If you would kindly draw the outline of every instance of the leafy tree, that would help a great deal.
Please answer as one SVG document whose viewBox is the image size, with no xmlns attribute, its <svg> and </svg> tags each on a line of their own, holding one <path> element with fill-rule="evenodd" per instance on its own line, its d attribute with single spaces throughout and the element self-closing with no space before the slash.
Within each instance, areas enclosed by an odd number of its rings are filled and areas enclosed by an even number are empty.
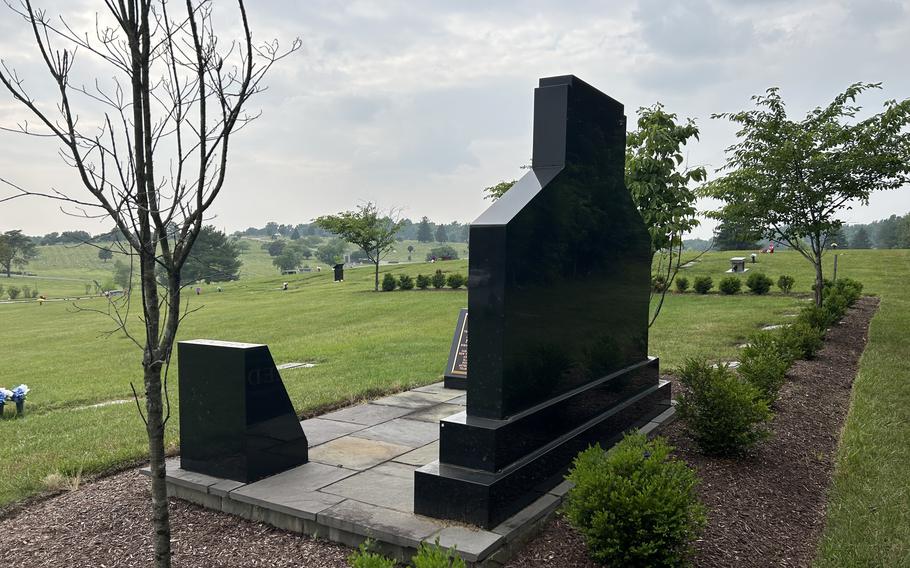
<svg viewBox="0 0 910 568">
<path fill-rule="evenodd" d="M 98 251 L 98 258 L 105 262 L 113 257 L 113 253 L 110 248 L 100 248 Z"/>
<path fill-rule="evenodd" d="M 317 258 L 326 264 L 333 265 L 340 261 L 343 258 L 346 248 L 344 240 L 336 238 L 328 241 L 322 244 L 317 248 L 316 253 Z"/>
<path fill-rule="evenodd" d="M 203 280 L 207 283 L 236 279 L 241 265 L 239 246 L 233 241 L 228 239 L 227 235 L 210 225 L 205 225 L 200 232 L 193 248 L 181 273 L 181 280 L 188 283 Z"/>
<path fill-rule="evenodd" d="M 866 204 L 872 191 L 898 188 L 910 181 L 910 101 L 886 101 L 884 111 L 859 121 L 853 120 L 860 109 L 854 102 L 866 90 L 879 88 L 880 84 L 854 83 L 826 106 L 815 108 L 799 121 L 790 119 L 777 88 L 768 89 L 765 95 L 754 96 L 756 109 L 713 116 L 739 124 L 738 141 L 728 149 L 725 175 L 703 186 L 702 195 L 722 200 L 725 205 L 709 214 L 718 219 L 734 221 L 760 230 L 765 237 L 782 241 L 801 254 L 815 269 L 815 304 L 822 304 L 823 276 L 822 259 L 830 235 L 842 226 L 838 216 L 853 200 Z"/>
<path fill-rule="evenodd" d="M 904 248 L 902 249 L 910 248 L 910 213 L 901 218 L 898 223 L 897 234 L 897 248 Z"/>
<path fill-rule="evenodd" d="M 732 250 L 752 250 L 756 249 L 760 246 L 757 241 L 761 238 L 761 234 L 749 228 L 745 228 L 730 220 L 724 220 L 719 223 L 714 232 L 714 247 L 721 251 Z"/>
<path fill-rule="evenodd" d="M 387 214 L 381 214 L 376 204 L 369 202 L 358 207 L 357 211 L 347 211 L 341 212 L 336 215 L 322 216 L 315 220 L 316 224 L 324 229 L 340 236 L 346 241 L 359 247 L 375 266 L 375 281 L 374 290 L 379 292 L 379 270 L 380 260 L 386 256 L 392 249 L 395 242 L 395 236 L 401 226 L 401 222 L 395 218 L 395 212 L 391 211 Z"/>
<path fill-rule="evenodd" d="M 871 248 L 871 243 L 867 229 L 863 226 L 860 226 L 855 232 L 851 241 L 851 248 L 858 249 L 867 249 Z"/>
<path fill-rule="evenodd" d="M 897 248 L 899 244 L 900 217 L 896 215 L 891 216 L 874 223 L 875 230 L 874 234 L 876 248 L 886 249 Z"/>
<path fill-rule="evenodd" d="M 426 256 L 426 260 L 429 261 L 434 258 L 438 260 L 454 260 L 459 258 L 457 250 L 453 247 L 449 245 L 442 245 L 431 249 Z"/>
<path fill-rule="evenodd" d="M 60 243 L 86 243 L 92 240 L 91 236 L 88 232 L 79 230 L 81 231 L 66 231 L 62 232 L 57 240 Z"/>
<path fill-rule="evenodd" d="M 683 124 L 678 123 L 676 114 L 666 112 L 660 103 L 638 109 L 637 129 L 627 136 L 625 182 L 649 231 L 653 255 L 658 255 L 657 262 L 652 262 L 652 281 L 659 277 L 666 284 L 651 292 L 660 296 L 649 322 L 652 326 L 658 316 L 671 283 L 679 271 L 684 246 L 682 236 L 698 226 L 695 192 L 689 187 L 690 183 L 704 181 L 706 174 L 704 167 L 685 168 L 682 148 L 692 139 L 698 139 L 699 129 L 691 118 Z"/>
<path fill-rule="evenodd" d="M 281 255 L 285 248 L 286 244 L 285 240 L 274 240 L 262 245 L 267 251 L 270 256 L 275 257 Z"/>
<path fill-rule="evenodd" d="M 44 246 L 56 244 L 59 238 L 59 233 L 55 232 L 52 232 L 45 235 L 41 240 L 40 244 Z"/>
<path fill-rule="evenodd" d="M 435 236 L 435 240 L 440 243 L 444 243 L 448 242 L 448 237 L 446 231 L 445 224 L 439 224 L 436 229 Z"/>
<path fill-rule="evenodd" d="M 484 198 L 495 201 L 502 197 L 518 180 L 514 180 L 507 181 L 502 181 L 492 186 L 484 188 L 483 192 L 485 193 Z"/>
<path fill-rule="evenodd" d="M 265 226 L 263 230 L 265 235 L 271 237 L 277 234 L 279 229 L 279 224 L 270 220 Z"/>
<path fill-rule="evenodd" d="M 838 245 L 837 248 L 842 249 L 850 248 L 850 244 L 842 225 L 837 228 L 830 233 L 829 233 L 826 239 L 826 247 L 831 249 L 834 244 Z"/>
<path fill-rule="evenodd" d="M 279 255 L 274 257 L 272 261 L 275 266 L 282 271 L 295 270 L 302 264 L 302 256 L 298 250 L 289 246 Z"/>
<path fill-rule="evenodd" d="M 142 302 L 111 303 L 111 313 L 121 330 L 142 350 L 144 421 L 149 442 L 154 563 L 157 568 L 169 568 L 171 555 L 164 440 L 167 419 L 162 374 L 168 369 L 179 323 L 186 315 L 181 300 L 181 274 L 208 212 L 222 190 L 228 167 L 228 150 L 235 133 L 257 116 L 244 111 L 248 102 L 264 88 L 262 81 L 275 63 L 300 46 L 298 41 L 286 52 L 275 42 L 253 42 L 244 0 L 237 1 L 240 41 L 231 42 L 217 36 L 210 0 L 187 0 L 185 4 L 156 0 L 105 2 L 106 14 L 94 17 L 92 34 L 69 27 L 78 19 L 61 17 L 63 24 L 43 10 L 34 10 L 31 0 L 5 3 L 22 19 L 36 45 L 34 57 L 28 59 L 29 77 L 43 70 L 54 88 L 41 90 L 50 100 L 43 100 L 26 90 L 27 84 L 7 60 L 0 68 L 0 83 L 34 120 L 19 122 L 23 135 L 48 136 L 58 143 L 66 164 L 72 166 L 85 197 L 57 192 L 52 196 L 92 215 L 107 216 L 119 227 L 137 267 L 142 289 Z M 133 337 L 125 321 L 128 305 L 141 306 L 142 332 Z M 84 81 L 72 70 L 83 60 L 75 55 L 91 58 L 86 67 L 99 73 L 98 81 Z M 161 288 L 156 280 L 156 266 L 165 272 L 168 286 Z M 23 189 L 21 195 L 47 195 Z M 91 93 L 81 85 L 92 84 Z"/>
<path fill-rule="evenodd" d="M 290 236 L 291 240 L 298 241 L 301 237 L 300 231 L 295 227 L 291 233 Z"/>
<path fill-rule="evenodd" d="M 433 242 L 433 235 L 428 218 L 424 216 L 419 223 L 417 237 L 418 242 Z"/>
<path fill-rule="evenodd" d="M 132 266 L 118 259 L 114 264 L 114 272 L 113 281 L 119 289 L 126 290 L 130 290 L 132 283 Z"/>
<path fill-rule="evenodd" d="M 0 235 L 0 266 L 5 271 L 8 278 L 11 277 L 12 266 L 22 268 L 27 265 L 29 261 L 38 255 L 36 247 L 32 240 L 21 232 L 21 230 L 10 230 Z"/>
</svg>

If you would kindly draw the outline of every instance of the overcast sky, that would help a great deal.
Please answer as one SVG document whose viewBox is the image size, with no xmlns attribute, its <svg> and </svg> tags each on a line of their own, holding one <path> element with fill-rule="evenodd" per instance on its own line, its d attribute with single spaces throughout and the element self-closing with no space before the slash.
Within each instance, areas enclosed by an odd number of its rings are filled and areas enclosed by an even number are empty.
<svg viewBox="0 0 910 568">
<path fill-rule="evenodd" d="M 273 222 L 300 223 L 371 200 L 385 207 L 401 207 L 410 218 L 426 215 L 437 221 L 472 221 L 486 208 L 481 188 L 521 176 L 530 156 L 533 90 L 540 77 L 573 73 L 623 103 L 632 125 L 636 109 L 659 101 L 681 117 L 693 117 L 701 128 L 701 140 L 688 148 L 689 165 L 706 165 L 711 172 L 724 163 L 723 149 L 735 141 L 731 124 L 709 118 L 711 113 L 747 109 L 750 96 L 777 85 L 794 117 L 828 101 L 853 81 L 883 82 L 884 89 L 866 95 L 859 101 L 868 111 L 877 111 L 886 99 L 910 98 L 910 0 L 786 1 L 569 1 L 413 1 L 257 0 L 249 2 L 249 17 L 256 39 L 303 40 L 303 49 L 284 62 L 268 80 L 269 91 L 252 103 L 264 115 L 234 139 L 226 186 L 213 211 L 215 226 L 231 231 Z M 74 172 L 61 164 L 54 143 L 0 132 L 0 176 L 35 191 L 78 187 Z M 80 220 L 63 214 L 55 203 L 39 199 L 22 199 L 0 204 L 0 230 L 19 228 L 32 235 L 77 228 L 96 233 L 110 229 L 112 222 Z M 0 57 L 23 72 L 37 95 L 50 94 L 22 22 L 4 8 L 0 10 Z M 910 210 L 910 187 L 899 191 L 875 194 L 869 207 L 857 207 L 843 215 L 846 222 L 866 222 Z M 96 9 L 104 10 L 101 0 L 34 0 L 89 30 Z M 0 94 L 0 126 L 12 126 L 25 115 L 4 90 Z M 230 19 L 235 2 L 215 0 L 228 36 L 237 29 Z M 99 68 L 82 53 L 78 71 L 89 75 Z M 694 234 L 703 237 L 711 232 L 708 224 Z"/>
</svg>

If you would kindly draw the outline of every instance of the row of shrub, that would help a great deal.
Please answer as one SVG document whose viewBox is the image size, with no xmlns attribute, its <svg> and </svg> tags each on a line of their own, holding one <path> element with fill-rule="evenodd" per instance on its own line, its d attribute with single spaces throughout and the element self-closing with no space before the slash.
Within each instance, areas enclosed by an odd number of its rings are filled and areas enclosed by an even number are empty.
<svg viewBox="0 0 910 568">
<path fill-rule="evenodd" d="M 706 510 L 696 494 L 697 476 L 685 463 L 671 455 L 672 449 L 661 437 L 649 442 L 643 434 L 629 434 L 606 453 L 597 445 L 578 455 L 568 476 L 574 485 L 565 502 L 565 512 L 570 522 L 584 535 L 590 555 L 595 560 L 609 566 L 677 566 L 686 564 L 694 543 L 705 523 Z M 793 325 L 753 335 L 736 370 L 727 365 L 713 365 L 702 359 L 689 359 L 677 373 L 686 390 L 677 407 L 688 431 L 704 453 L 714 455 L 739 456 L 770 435 L 769 422 L 773 416 L 772 408 L 785 381 L 787 371 L 796 359 L 811 358 L 821 346 L 826 329 L 841 318 L 849 307 L 861 296 L 862 285 L 847 278 L 825 286 L 822 307 L 808 306 L 801 311 Z"/>
<path fill-rule="evenodd" d="M 438 539 L 431 545 L 421 541 L 416 554 L 410 560 L 414 568 L 465 568 L 466 564 L 456 553 L 454 549 L 448 549 L 441 547 Z M 370 550 L 374 544 L 368 540 L 360 545 L 358 549 L 347 558 L 353 568 L 395 568 L 398 564 L 392 559 Z"/>
<path fill-rule="evenodd" d="M 5 290 L 10 300 L 14 300 L 20 297 L 28 299 L 38 297 L 38 292 L 37 288 L 32 289 L 28 286 L 22 286 L 21 288 L 17 286 L 10 286 Z M 0 284 L 0 297 L 2 297 L 4 292 L 4 287 Z"/>
<path fill-rule="evenodd" d="M 739 367 L 734 370 L 728 365 L 711 365 L 705 360 L 688 360 L 677 375 L 687 391 L 679 398 L 678 409 L 687 429 L 703 451 L 708 454 L 730 456 L 743 454 L 769 435 L 768 425 L 773 415 L 771 409 L 777 400 L 780 390 L 786 381 L 786 373 L 797 359 L 812 359 L 822 346 L 826 330 L 840 319 L 862 294 L 862 284 L 845 277 L 828 286 L 823 292 L 822 306 L 808 305 L 801 310 L 793 324 L 773 330 L 760 331 L 752 335 L 742 351 Z"/>
<path fill-rule="evenodd" d="M 768 294 L 774 282 L 770 277 L 758 272 L 754 272 L 746 278 L 746 285 L 751 293 L 759 295 Z M 718 289 L 722 294 L 731 295 L 741 292 L 742 287 L 742 280 L 735 276 L 729 276 L 721 280 L 718 285 Z M 709 276 L 699 276 L 694 278 L 692 287 L 697 293 L 706 294 L 714 287 L 714 280 Z M 786 294 L 790 293 L 795 282 L 794 277 L 787 275 L 781 275 L 776 282 L 779 289 Z M 684 293 L 688 291 L 690 283 L 687 277 L 676 277 L 675 284 L 677 292 Z M 655 291 L 662 291 L 662 286 L 659 282 L 655 284 Z"/>
<path fill-rule="evenodd" d="M 397 288 L 403 290 L 412 290 L 416 287 L 420 289 L 426 289 L 431 286 L 436 289 L 440 289 L 447 286 L 453 289 L 458 289 L 467 284 L 467 280 L 461 273 L 453 273 L 446 276 L 441 270 L 437 270 L 434 275 L 428 276 L 418 273 L 416 279 L 406 274 L 399 275 L 397 279 L 390 273 L 385 273 L 381 285 L 383 291 L 393 291 Z"/>
</svg>

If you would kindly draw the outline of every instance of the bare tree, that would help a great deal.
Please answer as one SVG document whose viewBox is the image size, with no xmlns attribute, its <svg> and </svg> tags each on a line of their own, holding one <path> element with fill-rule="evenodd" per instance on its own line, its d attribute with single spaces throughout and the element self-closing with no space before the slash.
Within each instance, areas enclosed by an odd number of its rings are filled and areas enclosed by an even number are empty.
<svg viewBox="0 0 910 568">
<path fill-rule="evenodd" d="M 149 442 L 156 567 L 170 567 L 170 529 L 165 482 L 164 430 L 171 413 L 167 397 L 167 371 L 178 326 L 187 311 L 181 309 L 181 270 L 201 229 L 206 213 L 224 186 L 231 136 L 257 117 L 244 110 L 251 97 L 263 90 L 262 80 L 275 63 L 300 47 L 299 39 L 283 50 L 277 41 L 254 45 L 243 0 L 237 1 L 243 37 L 224 46 L 215 34 L 211 0 L 190 0 L 172 12 L 168 0 L 104 0 L 106 11 L 98 15 L 92 34 L 76 32 L 64 17 L 52 19 L 29 0 L 7 0 L 7 5 L 27 23 L 54 88 L 54 105 L 41 104 L 26 88 L 25 82 L 5 60 L 0 65 L 0 83 L 37 119 L 37 126 L 25 122 L 5 130 L 57 139 L 64 162 L 73 167 L 90 198 L 81 198 L 55 190 L 44 193 L 31 191 L 4 179 L 20 195 L 41 195 L 66 202 L 76 213 L 89 217 L 111 217 L 122 234 L 140 278 L 144 338 L 131 336 L 120 313 L 115 314 L 120 328 L 143 350 L 144 416 Z M 78 84 L 73 69 L 79 51 L 107 65 L 114 75 L 108 83 L 98 78 L 89 86 Z M 166 284 L 158 286 L 156 272 Z"/>
</svg>

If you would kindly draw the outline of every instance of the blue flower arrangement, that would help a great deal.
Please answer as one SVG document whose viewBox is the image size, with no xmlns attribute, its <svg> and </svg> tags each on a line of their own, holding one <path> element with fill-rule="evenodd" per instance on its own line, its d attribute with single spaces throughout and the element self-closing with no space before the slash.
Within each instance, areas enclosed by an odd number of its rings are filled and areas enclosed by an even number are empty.
<svg viewBox="0 0 910 568">
<path fill-rule="evenodd" d="M 18 415 L 24 415 L 24 405 L 29 389 L 28 385 L 22 384 L 11 391 L 0 386 L 0 414 L 2 414 L 5 404 L 9 400 L 13 401 L 16 405 Z"/>
</svg>

